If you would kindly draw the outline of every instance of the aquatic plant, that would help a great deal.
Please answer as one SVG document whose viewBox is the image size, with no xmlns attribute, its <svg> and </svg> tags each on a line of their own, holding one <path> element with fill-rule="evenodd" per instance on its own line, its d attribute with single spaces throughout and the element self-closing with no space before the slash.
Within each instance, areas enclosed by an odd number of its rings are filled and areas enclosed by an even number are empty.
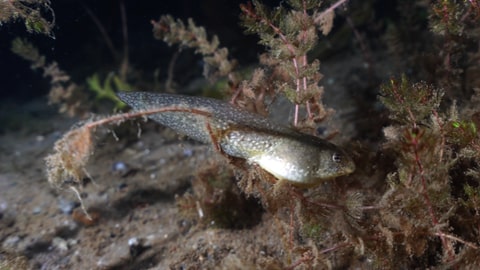
<svg viewBox="0 0 480 270">
<path fill-rule="evenodd" d="M 191 48 L 195 49 L 195 53 L 202 55 L 204 63 L 203 71 L 203 75 L 212 81 L 219 77 L 231 76 L 229 79 L 234 80 L 234 78 L 231 74 L 236 65 L 236 60 L 228 60 L 228 49 L 224 47 L 219 47 L 220 43 L 218 37 L 214 35 L 209 41 L 207 35 L 205 28 L 196 25 L 192 19 L 189 19 L 186 26 L 180 19 L 175 20 L 171 15 L 164 15 L 157 21 L 152 21 L 154 37 L 163 41 L 170 45 L 178 45 L 182 48 Z"/>
<path fill-rule="evenodd" d="M 320 61 L 316 59 L 310 62 L 307 55 L 318 44 L 319 31 L 325 36 L 332 30 L 335 7 L 346 1 L 338 1 L 331 7 L 320 12 L 321 1 L 302 1 L 292 0 L 271 10 L 257 0 L 241 6 L 242 13 L 241 20 L 247 32 L 257 34 L 260 39 L 259 43 L 268 48 L 268 53 L 263 56 L 261 62 L 267 69 L 271 70 L 272 79 L 263 81 L 270 82 L 274 85 L 268 85 L 256 83 L 251 86 L 246 82 L 241 92 L 248 97 L 255 95 L 264 97 L 267 96 L 259 89 L 275 89 L 266 95 L 274 96 L 283 93 L 295 106 L 293 120 L 294 127 L 301 124 L 307 128 L 314 128 L 315 123 L 322 120 L 327 116 L 327 111 L 320 100 L 324 89 L 318 84 L 322 76 L 319 72 Z M 301 119 L 300 112 L 300 104 L 306 109 L 306 117 Z M 264 75 L 266 69 L 257 69 L 256 72 Z"/>
<path fill-rule="evenodd" d="M 48 96 L 50 104 L 54 104 L 59 106 L 59 112 L 64 113 L 70 116 L 81 116 L 85 115 L 89 108 L 86 95 L 77 84 L 74 83 L 66 72 L 60 68 L 57 62 L 48 63 L 46 59 L 32 43 L 24 39 L 16 38 L 12 41 L 11 50 L 13 52 L 25 60 L 30 61 L 32 70 L 43 69 L 43 76 L 50 79 L 51 88 Z"/>
<path fill-rule="evenodd" d="M 28 32 L 45 34 L 53 37 L 53 33 L 52 30 L 55 24 L 55 14 L 51 6 L 51 2 L 48 0 L 9 0 L 9 1 L 0 1 L 0 25 L 14 21 L 20 20 L 23 21 Z M 47 15 L 51 16 L 47 19 Z"/>
<path fill-rule="evenodd" d="M 106 77 L 103 82 L 101 80 L 98 74 L 96 73 L 86 79 L 88 89 L 94 92 L 94 97 L 97 102 L 101 100 L 109 100 L 113 102 L 115 110 L 120 110 L 125 108 L 127 106 L 119 100 L 115 93 L 123 89 L 132 89 L 132 87 L 126 82 L 121 79 L 120 76 L 116 75 L 113 73 L 109 73 Z"/>
<path fill-rule="evenodd" d="M 67 72 L 61 69 L 56 61 L 48 63 L 45 57 L 36 46 L 27 40 L 18 37 L 13 40 L 11 44 L 11 51 L 25 60 L 30 61 L 32 70 L 43 69 L 43 77 L 50 77 L 51 88 L 49 92 L 49 103 L 59 106 L 59 111 L 66 114 L 71 117 L 77 116 L 85 119 L 86 113 L 91 111 L 94 106 L 100 104 L 102 100 L 110 100 L 114 105 L 114 109 L 121 109 L 125 107 L 124 103 L 120 102 L 114 93 L 121 89 L 131 89 L 132 87 L 128 84 L 127 77 L 131 72 L 129 64 L 128 39 L 128 33 L 127 29 L 125 7 L 123 2 L 119 2 L 121 16 L 122 22 L 123 46 L 121 55 L 114 46 L 111 39 L 99 19 L 86 5 L 82 4 L 87 13 L 100 31 L 114 59 L 119 62 L 118 75 L 110 71 L 102 83 L 98 73 L 96 73 L 86 79 L 86 85 L 73 82 Z M 27 1 L 3 1 L 0 5 L 0 23 L 21 18 L 26 19 L 27 30 L 47 34 L 53 36 L 52 29 L 55 22 L 55 18 L 53 10 L 51 9 L 49 0 L 31 0 Z M 48 22 L 40 16 L 42 15 L 40 6 L 52 13 L 52 22 Z M 91 90 L 90 94 L 85 90 Z M 90 96 L 93 96 L 93 102 Z"/>
<path fill-rule="evenodd" d="M 390 112 L 390 118 L 396 123 L 384 129 L 387 140 L 386 148 L 395 151 L 397 171 L 389 173 L 387 177 L 390 188 L 382 197 L 380 214 L 382 219 L 382 233 L 386 236 L 396 234 L 403 235 L 397 243 L 392 238 L 389 244 L 391 249 L 399 244 L 405 247 L 405 255 L 419 257 L 429 250 L 428 238 L 424 235 L 438 236 L 441 240 L 441 248 L 438 253 L 443 255 L 441 259 L 445 263 L 454 259 L 454 241 L 447 237 L 449 232 L 448 221 L 453 215 L 455 206 L 454 199 L 450 196 L 451 190 L 449 172 L 456 163 L 453 154 L 446 145 L 444 126 L 444 120 L 439 114 L 438 109 L 444 92 L 423 82 L 411 84 L 404 75 L 400 80 L 392 79 L 389 84 L 383 86 L 380 95 L 380 99 Z"/>
</svg>

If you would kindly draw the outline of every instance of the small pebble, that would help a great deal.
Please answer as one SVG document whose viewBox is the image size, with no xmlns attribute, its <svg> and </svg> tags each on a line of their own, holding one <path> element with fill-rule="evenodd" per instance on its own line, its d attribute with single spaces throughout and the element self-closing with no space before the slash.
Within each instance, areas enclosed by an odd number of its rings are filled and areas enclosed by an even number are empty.
<svg viewBox="0 0 480 270">
<path fill-rule="evenodd" d="M 119 161 L 117 162 L 115 162 L 112 167 L 113 172 L 115 172 L 123 175 L 127 173 L 129 170 L 129 169 L 125 162 Z"/>
<path fill-rule="evenodd" d="M 68 251 L 68 245 L 67 241 L 60 237 L 54 237 L 52 241 L 52 246 L 58 250 L 62 252 Z"/>
<path fill-rule="evenodd" d="M 128 239 L 129 251 L 131 258 L 136 257 L 140 254 L 145 250 L 145 247 L 143 245 L 143 241 L 142 241 L 135 237 Z"/>
<path fill-rule="evenodd" d="M 42 212 L 42 208 L 39 206 L 37 206 L 33 208 L 32 213 L 32 214 L 36 215 L 41 213 Z"/>
<path fill-rule="evenodd" d="M 8 206 L 7 202 L 1 202 L 0 205 L 0 212 L 1 212 L 5 211 L 8 207 Z"/>
<path fill-rule="evenodd" d="M 75 207 L 76 207 L 76 203 L 71 201 L 60 198 L 59 201 L 58 206 L 62 213 L 65 214 L 70 215 Z"/>
<path fill-rule="evenodd" d="M 139 245 L 139 242 L 137 238 L 135 237 L 131 238 L 128 240 L 128 245 L 131 246 L 135 246 Z"/>
<path fill-rule="evenodd" d="M 189 148 L 185 148 L 184 150 L 183 148 L 183 155 L 186 157 L 191 157 L 193 154 L 193 149 Z"/>
</svg>

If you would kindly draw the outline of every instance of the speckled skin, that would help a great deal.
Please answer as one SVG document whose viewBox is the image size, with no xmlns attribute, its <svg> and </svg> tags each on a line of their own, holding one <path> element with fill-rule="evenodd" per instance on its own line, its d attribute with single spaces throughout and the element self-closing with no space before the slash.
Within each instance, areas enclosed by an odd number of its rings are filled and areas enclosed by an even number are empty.
<svg viewBox="0 0 480 270">
<path fill-rule="evenodd" d="M 222 101 L 208 98 L 177 95 L 140 92 L 123 92 L 118 94 L 121 100 L 128 104 L 136 111 L 168 107 L 184 110 L 182 111 L 170 111 L 154 114 L 148 117 L 154 120 L 194 139 L 208 144 L 217 144 L 225 154 L 235 157 L 242 158 L 258 165 L 279 179 L 285 180 L 297 185 L 314 185 L 324 180 L 351 173 L 355 168 L 353 161 L 342 149 L 320 138 L 297 132 L 287 127 L 276 124 L 263 117 L 238 108 Z"/>
</svg>

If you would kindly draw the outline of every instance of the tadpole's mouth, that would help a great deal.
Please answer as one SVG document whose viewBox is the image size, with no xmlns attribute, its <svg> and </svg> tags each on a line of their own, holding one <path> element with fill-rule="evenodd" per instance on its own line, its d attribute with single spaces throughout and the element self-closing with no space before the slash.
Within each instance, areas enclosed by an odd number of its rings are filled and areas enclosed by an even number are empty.
<svg viewBox="0 0 480 270">
<path fill-rule="evenodd" d="M 354 172 L 356 168 L 356 166 L 354 162 L 352 161 L 350 161 L 348 166 L 346 166 L 347 170 L 346 168 L 346 174 L 350 174 Z"/>
</svg>

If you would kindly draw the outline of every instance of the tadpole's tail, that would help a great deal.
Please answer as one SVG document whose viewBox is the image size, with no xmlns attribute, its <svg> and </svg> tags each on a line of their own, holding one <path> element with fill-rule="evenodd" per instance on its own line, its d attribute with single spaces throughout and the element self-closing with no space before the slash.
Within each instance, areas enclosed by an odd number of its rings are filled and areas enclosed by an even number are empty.
<svg viewBox="0 0 480 270">
<path fill-rule="evenodd" d="M 172 108 L 171 111 L 160 112 L 149 116 L 149 118 L 180 133 L 188 136 L 195 140 L 206 143 L 211 143 L 211 139 L 210 134 L 207 128 L 208 125 L 215 125 L 214 120 L 209 117 L 216 106 L 216 100 L 206 99 L 195 97 L 186 96 L 161 93 L 137 92 L 119 92 L 117 94 L 120 99 L 131 107 L 135 111 L 144 111 L 163 108 Z M 195 113 L 194 111 L 199 111 L 206 112 L 203 114 Z M 180 111 L 173 110 L 175 109 L 183 109 Z"/>
<path fill-rule="evenodd" d="M 158 122 L 192 138 L 203 142 L 210 143 L 209 134 L 204 128 L 209 125 L 211 129 L 224 130 L 232 126 L 237 126 L 250 128 L 257 131 L 274 132 L 280 133 L 291 136 L 299 136 L 299 134 L 287 127 L 272 122 L 268 119 L 259 115 L 244 110 L 217 99 L 202 97 L 189 96 L 174 94 L 142 92 L 117 92 L 118 97 L 130 106 L 136 111 L 173 107 L 188 110 L 192 110 L 192 112 L 162 112 L 148 117 Z M 204 112 L 204 115 L 195 114 L 194 110 Z"/>
<path fill-rule="evenodd" d="M 133 109 L 137 111 L 139 110 L 143 110 L 168 106 L 167 102 L 159 102 L 166 99 L 162 98 L 159 98 L 158 94 L 151 93 L 145 92 L 135 92 L 125 91 L 123 92 L 118 92 L 117 95 L 123 102 L 129 105 Z M 159 94 L 162 95 L 164 94 Z"/>
</svg>

